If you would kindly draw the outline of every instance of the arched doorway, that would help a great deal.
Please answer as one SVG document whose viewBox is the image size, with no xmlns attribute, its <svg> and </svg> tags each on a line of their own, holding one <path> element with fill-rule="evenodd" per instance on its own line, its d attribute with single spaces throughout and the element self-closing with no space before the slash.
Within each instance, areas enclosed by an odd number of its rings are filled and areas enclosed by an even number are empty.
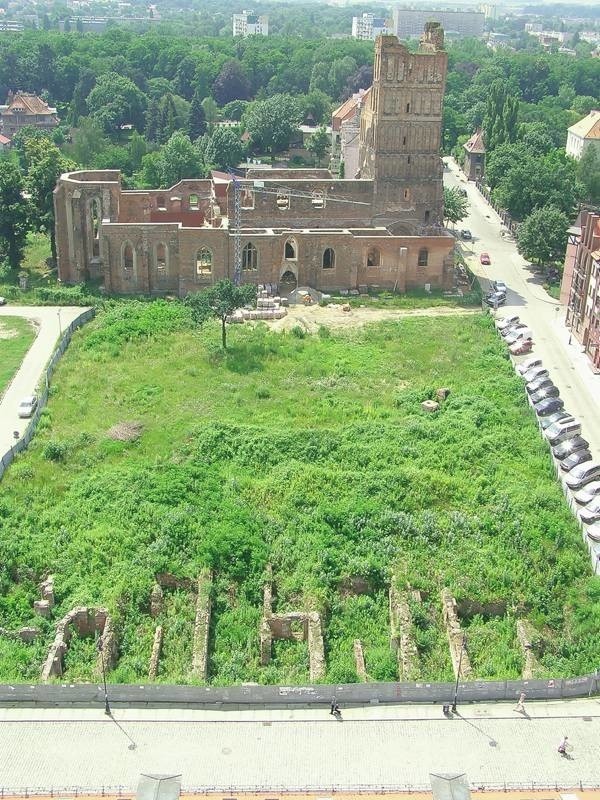
<svg viewBox="0 0 600 800">
<path fill-rule="evenodd" d="M 280 295 L 287 296 L 297 288 L 297 279 L 294 273 L 290 270 L 286 270 L 282 275 L 280 279 L 279 285 L 279 289 Z"/>
</svg>

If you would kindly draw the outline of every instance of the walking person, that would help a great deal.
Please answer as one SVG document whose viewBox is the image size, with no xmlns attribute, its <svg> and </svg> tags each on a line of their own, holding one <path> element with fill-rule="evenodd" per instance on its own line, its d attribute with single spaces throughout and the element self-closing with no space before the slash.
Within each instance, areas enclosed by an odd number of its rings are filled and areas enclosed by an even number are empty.
<svg viewBox="0 0 600 800">
<path fill-rule="evenodd" d="M 564 736 L 557 749 L 561 756 L 564 757 L 568 757 L 567 753 L 567 749 L 569 745 L 567 736 Z"/>
<path fill-rule="evenodd" d="M 521 692 L 516 706 L 514 710 L 515 711 L 521 713 L 525 713 L 525 704 L 526 694 L 523 692 Z"/>
<path fill-rule="evenodd" d="M 336 701 L 336 697 L 334 696 L 333 696 L 331 701 L 330 708 L 330 715 L 334 715 L 336 713 L 336 709 L 338 709 L 339 708 Z"/>
</svg>

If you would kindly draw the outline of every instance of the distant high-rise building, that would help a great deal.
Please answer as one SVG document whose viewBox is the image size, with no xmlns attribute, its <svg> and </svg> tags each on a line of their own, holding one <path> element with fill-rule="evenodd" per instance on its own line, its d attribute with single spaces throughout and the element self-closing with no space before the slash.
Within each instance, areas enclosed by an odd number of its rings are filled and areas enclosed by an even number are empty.
<svg viewBox="0 0 600 800">
<path fill-rule="evenodd" d="M 376 17 L 372 14 L 363 12 L 362 16 L 357 16 L 353 17 L 352 26 L 352 37 L 356 39 L 365 40 L 375 40 L 378 35 L 384 35 L 389 32 L 387 28 L 385 19 Z"/>
<path fill-rule="evenodd" d="M 425 23 L 433 21 L 441 24 L 446 34 L 464 37 L 470 36 L 477 37 L 483 35 L 485 17 L 484 13 L 472 11 L 454 11 L 420 10 L 403 8 L 398 6 L 393 10 L 393 33 L 401 39 L 417 37 L 421 35 Z"/>
<path fill-rule="evenodd" d="M 268 16 L 264 15 L 257 15 L 244 10 L 241 14 L 233 14 L 233 36 L 240 36 L 261 35 L 268 36 Z"/>
</svg>

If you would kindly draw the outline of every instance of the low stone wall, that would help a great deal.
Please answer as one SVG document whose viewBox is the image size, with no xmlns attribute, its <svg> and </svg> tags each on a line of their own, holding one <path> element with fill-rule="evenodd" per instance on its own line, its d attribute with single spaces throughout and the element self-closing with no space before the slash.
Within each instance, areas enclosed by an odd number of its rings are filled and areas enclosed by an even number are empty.
<svg viewBox="0 0 600 800">
<path fill-rule="evenodd" d="M 398 670 L 401 680 L 416 680 L 419 675 L 419 659 L 417 647 L 412 632 L 413 622 L 407 598 L 398 591 L 393 577 L 389 592 L 389 612 L 391 633 L 390 638 L 392 649 L 396 652 L 398 664 Z"/>
<path fill-rule="evenodd" d="M 448 589 L 444 588 L 441 594 L 443 619 L 447 634 L 454 673 L 459 679 L 466 679 L 472 676 L 472 670 L 466 646 L 464 646 L 465 638 L 461 626 L 456 607 L 456 601 Z"/>
<path fill-rule="evenodd" d="M 106 609 L 101 608 L 75 607 L 64 616 L 57 625 L 55 637 L 42 668 L 41 675 L 42 682 L 46 682 L 53 677 L 62 677 L 64 670 L 64 659 L 68 649 L 70 640 L 74 632 L 81 638 L 100 634 L 97 670 L 102 673 L 102 658 L 104 662 L 104 667 L 107 671 L 112 668 L 116 662 L 117 653 L 116 640 L 111 620 Z"/>
<path fill-rule="evenodd" d="M 162 646 L 163 636 L 163 627 L 160 625 L 156 627 L 153 642 L 149 667 L 148 676 L 149 680 L 155 680 L 158 674 L 159 663 Z"/>
<path fill-rule="evenodd" d="M 211 599 L 212 587 L 212 572 L 205 568 L 198 577 L 197 586 L 196 611 L 194 630 L 192 669 L 192 675 L 206 682 L 208 677 L 208 647 L 212 605 Z"/>
<path fill-rule="evenodd" d="M 537 672 L 539 672 L 540 665 L 535 654 L 536 641 L 540 639 L 537 632 L 527 620 L 518 620 L 516 624 L 517 638 L 523 654 L 524 662 L 522 672 L 522 679 L 527 680 L 532 679 Z"/>
</svg>

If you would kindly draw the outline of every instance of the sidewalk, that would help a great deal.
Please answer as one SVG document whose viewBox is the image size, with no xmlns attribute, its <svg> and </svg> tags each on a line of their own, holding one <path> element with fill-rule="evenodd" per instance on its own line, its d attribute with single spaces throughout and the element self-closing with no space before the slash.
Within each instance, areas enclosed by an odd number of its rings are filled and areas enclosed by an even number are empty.
<svg viewBox="0 0 600 800">
<path fill-rule="evenodd" d="M 330 716 L 327 709 L 262 709 L 202 711 L 135 709 L 115 711 L 113 719 L 104 715 L 102 709 L 0 709 L 0 784 L 7 794 L 22 787 L 64 790 L 67 786 L 98 793 L 105 787 L 135 788 L 140 773 L 181 774 L 184 790 L 206 789 L 227 791 L 330 790 L 384 789 L 429 790 L 429 772 L 465 772 L 472 786 L 491 788 L 596 787 L 600 786 L 598 747 L 600 728 L 600 701 L 584 700 L 527 704 L 526 715 L 515 713 L 509 704 L 459 705 L 456 717 L 445 719 L 440 706 L 377 706 L 342 710 L 341 721 Z M 563 735 L 568 735 L 574 747 L 571 759 L 564 759 L 555 750 Z"/>
</svg>

